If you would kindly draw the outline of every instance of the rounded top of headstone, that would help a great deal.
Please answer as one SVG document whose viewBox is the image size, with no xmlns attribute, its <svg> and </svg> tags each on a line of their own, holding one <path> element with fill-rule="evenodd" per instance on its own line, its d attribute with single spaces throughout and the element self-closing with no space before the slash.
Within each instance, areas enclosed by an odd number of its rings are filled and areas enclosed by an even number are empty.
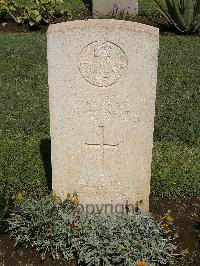
<svg viewBox="0 0 200 266">
<path fill-rule="evenodd" d="M 108 19 L 90 19 L 88 20 L 78 20 L 53 24 L 49 26 L 47 33 L 56 32 L 60 32 L 71 29 L 78 28 L 120 28 L 126 30 L 131 30 L 145 32 L 157 35 L 159 35 L 159 29 L 148 25 L 135 22 L 126 21 L 122 20 Z"/>
</svg>

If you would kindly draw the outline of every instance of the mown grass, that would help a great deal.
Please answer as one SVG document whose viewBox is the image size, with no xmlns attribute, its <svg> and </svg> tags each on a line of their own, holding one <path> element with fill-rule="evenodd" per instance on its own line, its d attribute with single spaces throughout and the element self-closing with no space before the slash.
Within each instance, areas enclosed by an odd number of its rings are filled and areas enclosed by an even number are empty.
<svg viewBox="0 0 200 266">
<path fill-rule="evenodd" d="M 158 195 L 179 195 L 196 194 L 200 192 L 200 147 L 199 149 L 200 139 L 199 131 L 200 125 L 200 107 L 199 109 L 200 97 L 199 91 L 200 87 L 200 82 L 198 66 L 200 63 L 200 45 L 199 38 L 178 36 L 174 37 L 168 36 L 160 38 L 160 53 L 159 58 L 158 81 L 154 139 L 154 148 L 152 170 L 152 192 Z"/>
<path fill-rule="evenodd" d="M 43 160 L 45 147 L 41 148 L 46 139 L 50 139 L 49 126 L 48 93 L 46 51 L 46 39 L 44 35 L 33 33 L 16 34 L 0 33 L 0 49 L 1 53 L 0 68 L 0 104 L 1 108 L 0 119 L 0 145 L 1 149 L 0 160 L 0 180 L 1 184 L 9 180 L 13 188 L 30 186 L 40 188 L 47 187 L 47 182 Z M 160 40 L 160 48 L 156 110 L 152 175 L 152 193 L 158 195 L 181 195 L 196 194 L 200 192 L 200 166 L 199 133 L 200 124 L 199 117 L 199 93 L 200 85 L 198 65 L 200 64 L 200 45 L 199 38 L 179 36 L 162 36 Z"/>
<path fill-rule="evenodd" d="M 0 45 L 2 53 L 0 67 L 0 89 L 1 87 L 0 100 L 1 109 L 0 120 L 1 127 L 0 136 L 1 149 L 0 170 L 0 178 L 4 180 L 8 178 L 19 184 L 33 184 L 40 186 L 45 184 L 45 175 L 40 153 L 40 141 L 49 137 L 49 121 L 48 98 L 47 72 L 46 53 L 46 39 L 44 35 L 36 34 L 2 34 L 0 36 Z"/>
</svg>

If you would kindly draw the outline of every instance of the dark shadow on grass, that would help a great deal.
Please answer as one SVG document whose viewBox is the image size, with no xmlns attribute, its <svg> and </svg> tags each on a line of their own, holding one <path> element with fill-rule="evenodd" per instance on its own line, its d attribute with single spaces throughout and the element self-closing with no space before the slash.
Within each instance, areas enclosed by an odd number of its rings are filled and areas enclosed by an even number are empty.
<svg viewBox="0 0 200 266">
<path fill-rule="evenodd" d="M 93 6 L 92 0 L 83 0 L 83 1 L 85 5 L 88 9 L 90 13 L 90 16 L 92 14 Z"/>
<path fill-rule="evenodd" d="M 51 140 L 47 138 L 46 139 L 42 139 L 40 145 L 40 151 L 43 162 L 43 164 L 45 171 L 45 176 L 46 178 L 49 191 L 53 190 L 52 189 L 52 174 L 51 157 Z"/>
</svg>

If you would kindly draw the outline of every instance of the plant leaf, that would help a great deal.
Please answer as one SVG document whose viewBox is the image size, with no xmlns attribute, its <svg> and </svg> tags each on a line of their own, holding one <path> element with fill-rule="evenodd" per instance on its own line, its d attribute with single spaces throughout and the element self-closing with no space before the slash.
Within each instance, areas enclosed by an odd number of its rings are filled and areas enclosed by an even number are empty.
<svg viewBox="0 0 200 266">
<path fill-rule="evenodd" d="M 196 1 L 194 9 L 194 16 L 195 18 L 200 16 L 200 0 L 196 0 Z M 199 19 L 200 21 L 200 18 Z"/>
<path fill-rule="evenodd" d="M 194 4 L 193 0 L 185 0 L 184 3 L 184 7 L 183 18 L 187 27 L 190 27 L 193 21 L 194 17 Z"/>
<path fill-rule="evenodd" d="M 171 2 L 171 0 L 166 0 L 166 5 L 168 10 L 168 14 L 169 13 L 171 18 L 174 20 L 176 20 L 176 17 L 174 8 Z"/>
<path fill-rule="evenodd" d="M 170 22 L 170 20 L 171 20 L 169 15 L 166 13 L 168 12 L 166 12 L 161 9 L 156 7 L 156 11 L 157 9 L 163 17 L 167 19 L 168 22 Z"/>
<path fill-rule="evenodd" d="M 175 13 L 173 14 L 176 22 L 179 27 L 184 31 L 186 31 L 188 29 L 183 18 L 183 17 L 180 12 L 179 6 L 177 2 L 177 0 L 172 0 L 173 12 Z M 169 0 L 165 0 L 168 1 L 169 3 Z"/>
<path fill-rule="evenodd" d="M 200 19 L 194 27 L 194 32 L 196 32 L 200 30 Z"/>
</svg>

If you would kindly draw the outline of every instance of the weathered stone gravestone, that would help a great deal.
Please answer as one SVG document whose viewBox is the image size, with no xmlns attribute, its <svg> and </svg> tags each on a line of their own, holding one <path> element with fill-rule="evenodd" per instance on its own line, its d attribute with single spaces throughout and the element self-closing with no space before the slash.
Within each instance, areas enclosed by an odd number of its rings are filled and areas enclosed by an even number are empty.
<svg viewBox="0 0 200 266">
<path fill-rule="evenodd" d="M 130 14 L 137 14 L 138 12 L 138 1 L 136 0 L 93 0 L 93 13 L 96 14 L 101 14 L 106 15 L 108 14 L 114 10 L 118 10 L 118 12 L 122 11 L 127 12 Z"/>
<path fill-rule="evenodd" d="M 146 25 L 130 22 L 111 20 L 89 20 L 87 21 L 76 21 L 51 25 L 48 31 L 48 70 L 50 97 L 50 113 L 52 153 L 53 188 L 61 197 L 65 197 L 67 191 L 77 191 L 81 202 L 84 206 L 88 204 L 97 204 L 100 209 L 107 204 L 111 204 L 116 208 L 124 204 L 140 204 L 148 211 L 149 200 L 154 121 L 157 73 L 157 61 L 159 38 L 158 29 Z"/>
</svg>

